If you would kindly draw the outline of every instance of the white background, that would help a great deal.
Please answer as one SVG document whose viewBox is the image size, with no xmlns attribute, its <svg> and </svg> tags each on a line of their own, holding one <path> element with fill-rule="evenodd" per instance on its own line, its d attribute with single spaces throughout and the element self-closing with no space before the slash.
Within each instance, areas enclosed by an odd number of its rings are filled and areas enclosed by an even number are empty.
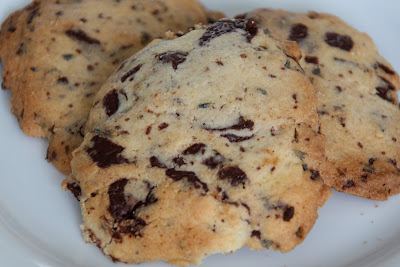
<svg viewBox="0 0 400 267">
<path fill-rule="evenodd" d="M 0 266 L 128 266 L 124 264 L 114 264 L 95 247 L 84 243 L 79 227 L 81 220 L 79 205 L 70 193 L 61 191 L 60 184 L 64 177 L 50 164 L 44 160 L 47 147 L 47 141 L 25 136 L 20 130 L 16 119 L 10 113 L 10 92 L 0 90 Z M 400 196 L 393 197 L 387 202 L 372 201 L 335 192 L 333 196 L 319 212 L 320 217 L 305 241 L 294 250 L 285 254 L 269 251 L 251 251 L 246 248 L 241 249 L 233 255 L 215 255 L 208 258 L 203 262 L 203 266 L 291 266 L 382 266 L 389 267 L 400 266 Z M 389 60 L 396 70 L 400 72 L 400 54 L 398 50 L 400 42 L 400 2 L 387 0 L 350 1 L 338 0 L 334 1 L 288 0 L 275 1 L 257 0 L 202 0 L 207 7 L 217 9 L 231 15 L 245 12 L 257 7 L 272 7 L 304 12 L 311 10 L 336 14 L 361 31 L 367 32 L 374 40 L 382 55 Z M 30 3 L 26 0 L 0 0 L 0 21 L 4 21 L 9 13 Z M 167 266 L 164 262 L 141 264 L 145 267 Z"/>
</svg>

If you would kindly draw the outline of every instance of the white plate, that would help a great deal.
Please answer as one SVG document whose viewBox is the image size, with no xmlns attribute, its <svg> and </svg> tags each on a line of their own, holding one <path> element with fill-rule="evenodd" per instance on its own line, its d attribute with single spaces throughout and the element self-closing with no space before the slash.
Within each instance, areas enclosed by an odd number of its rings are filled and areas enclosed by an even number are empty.
<svg viewBox="0 0 400 267">
<path fill-rule="evenodd" d="M 16 118 L 10 115 L 9 91 L 0 92 L 0 266 L 127 266 L 120 263 L 115 265 L 93 245 L 84 244 L 79 227 L 81 219 L 78 203 L 70 193 L 61 191 L 60 186 L 63 176 L 44 160 L 47 147 L 46 141 L 25 136 L 20 130 Z M 372 201 L 335 192 L 333 196 L 319 212 L 320 217 L 306 240 L 294 250 L 285 254 L 269 251 L 251 251 L 246 248 L 241 249 L 233 255 L 214 255 L 204 261 L 203 266 L 328 266 L 400 266 L 400 196 L 391 197 L 387 202 Z M 368 33 L 373 37 L 382 55 L 390 61 L 396 70 L 400 71 L 400 54 L 397 49 L 400 42 L 400 17 L 397 13 L 400 9 L 400 2 L 387 0 L 379 1 L 372 0 L 362 1 L 337 0 L 333 1 L 290 0 L 202 0 L 207 7 L 224 11 L 230 16 L 259 7 L 283 8 L 294 11 L 304 11 L 312 10 L 336 14 L 360 30 Z M 10 12 L 27 4 L 29 0 L 0 0 L 0 20 L 3 21 Z M 142 264 L 141 266 L 166 266 L 165 262 Z"/>
</svg>

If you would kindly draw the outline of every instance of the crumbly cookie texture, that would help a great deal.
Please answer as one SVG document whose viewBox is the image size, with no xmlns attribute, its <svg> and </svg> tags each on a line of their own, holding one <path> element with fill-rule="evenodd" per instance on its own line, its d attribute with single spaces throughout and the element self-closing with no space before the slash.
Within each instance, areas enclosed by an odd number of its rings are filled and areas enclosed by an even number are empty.
<svg viewBox="0 0 400 267">
<path fill-rule="evenodd" d="M 319 133 L 315 91 L 296 60 L 299 53 L 296 43 L 281 43 L 266 35 L 255 22 L 246 20 L 220 20 L 206 29 L 194 30 L 183 36 L 169 41 L 158 42 L 124 62 L 109 79 L 96 96 L 87 126 L 89 130 L 81 146 L 73 152 L 72 175 L 63 183 L 80 201 L 84 221 L 82 227 L 85 241 L 94 243 L 115 261 L 139 263 L 160 260 L 179 265 L 199 264 L 204 257 L 216 253 L 230 253 L 246 245 L 255 250 L 272 249 L 287 252 L 303 241 L 315 222 L 318 208 L 330 197 L 331 191 L 323 182 L 316 169 L 323 154 L 324 136 Z"/>
<path fill-rule="evenodd" d="M 280 10 L 260 9 L 240 16 L 253 19 L 261 24 L 264 29 L 279 38 L 297 41 L 303 53 L 300 64 L 318 92 L 318 111 L 321 123 L 321 132 L 327 136 L 326 149 L 326 161 L 321 166 L 321 173 L 325 183 L 337 190 L 354 195 L 376 200 L 386 200 L 389 196 L 400 193 L 400 113 L 396 91 L 400 88 L 399 76 L 388 62 L 380 56 L 372 40 L 367 34 L 359 32 L 335 16 L 313 12 L 306 14 L 293 13 Z"/>
<path fill-rule="evenodd" d="M 44 0 L 34 2 L 25 8 L 11 14 L 3 24 L 0 33 L 0 57 L 3 64 L 3 88 L 11 89 L 12 95 L 11 102 L 12 112 L 17 118 L 22 129 L 27 135 L 48 138 L 50 143 L 47 157 L 61 172 L 70 173 L 71 152 L 82 142 L 85 123 L 95 95 L 101 86 L 116 67 L 155 38 L 162 37 L 167 30 L 178 31 L 185 31 L 195 23 L 208 23 L 207 11 L 195 0 L 130 0 L 126 1 L 86 0 L 81 1 L 63 0 Z M 222 14 L 210 12 L 210 20 L 215 19 Z"/>
</svg>

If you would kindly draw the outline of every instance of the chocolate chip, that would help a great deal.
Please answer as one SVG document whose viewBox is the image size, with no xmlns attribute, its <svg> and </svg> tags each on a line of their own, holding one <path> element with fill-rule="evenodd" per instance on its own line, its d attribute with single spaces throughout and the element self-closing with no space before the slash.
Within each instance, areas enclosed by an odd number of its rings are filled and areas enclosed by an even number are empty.
<svg viewBox="0 0 400 267">
<path fill-rule="evenodd" d="M 154 156 L 153 155 L 150 159 L 150 161 L 151 167 L 166 168 L 168 167 L 164 164 L 165 163 L 160 162 L 158 158 Z"/>
<path fill-rule="evenodd" d="M 151 132 L 152 126 L 151 125 L 146 128 L 146 133 L 145 131 L 146 135 L 149 135 Z"/>
<path fill-rule="evenodd" d="M 75 183 L 67 183 L 67 187 L 72 194 L 73 194 L 75 198 L 79 201 L 81 194 L 81 189 L 78 183 L 74 182 Z"/>
<path fill-rule="evenodd" d="M 385 65 L 381 63 L 377 62 L 375 66 L 375 68 L 379 68 L 383 70 L 384 72 L 388 74 L 393 75 L 395 74 L 394 70 L 391 69 Z"/>
<path fill-rule="evenodd" d="M 114 114 L 118 110 L 119 106 L 119 97 L 116 89 L 114 89 L 109 92 L 106 95 L 103 99 L 102 102 L 104 108 L 107 115 L 108 116 L 110 116 Z"/>
<path fill-rule="evenodd" d="M 344 185 L 342 187 L 343 190 L 350 188 L 355 186 L 355 184 L 353 180 L 348 180 L 348 182 Z"/>
<path fill-rule="evenodd" d="M 164 122 L 162 123 L 158 126 L 158 128 L 160 131 L 168 127 L 170 125 Z"/>
<path fill-rule="evenodd" d="M 92 44 L 99 45 L 100 43 L 100 41 L 87 35 L 86 32 L 83 31 L 79 29 L 75 30 L 76 29 L 72 29 L 65 31 L 65 34 L 72 39 L 83 42 L 88 44 Z"/>
<path fill-rule="evenodd" d="M 142 219 L 138 217 L 134 216 L 131 221 L 122 225 L 120 225 L 119 230 L 122 233 L 131 234 L 135 236 L 136 237 L 141 237 L 140 230 L 141 230 L 146 226 L 146 222 Z"/>
<path fill-rule="evenodd" d="M 186 57 L 188 56 L 188 53 L 184 52 L 167 52 L 162 54 L 156 55 L 156 58 L 164 63 L 172 63 L 172 67 L 176 70 L 179 64 L 180 64 L 186 61 Z"/>
<path fill-rule="evenodd" d="M 30 13 L 28 17 L 27 24 L 30 24 L 33 20 L 38 14 L 39 10 L 39 8 L 37 5 Z"/>
<path fill-rule="evenodd" d="M 239 136 L 232 134 L 223 134 L 220 136 L 226 138 L 230 141 L 228 142 L 240 142 L 248 140 L 254 137 L 254 135 L 248 136 Z"/>
<path fill-rule="evenodd" d="M 175 157 L 173 160 L 173 161 L 176 165 L 180 167 L 181 166 L 186 164 L 185 160 L 183 159 L 185 158 L 179 157 Z"/>
<path fill-rule="evenodd" d="M 305 25 L 300 23 L 298 24 L 293 24 L 290 30 L 289 40 L 298 42 L 302 40 L 308 36 L 308 27 Z"/>
<path fill-rule="evenodd" d="M 374 168 L 371 166 L 364 166 L 363 169 L 364 172 L 374 173 L 375 172 L 375 168 Z"/>
<path fill-rule="evenodd" d="M 303 238 L 304 234 L 303 236 L 303 228 L 300 226 L 296 232 L 296 236 L 300 238 Z"/>
<path fill-rule="evenodd" d="M 325 42 L 329 45 L 333 47 L 339 48 L 346 51 L 350 51 L 353 48 L 354 44 L 354 43 L 351 37 L 347 35 L 343 35 L 333 32 L 327 32 L 325 35 Z"/>
<path fill-rule="evenodd" d="M 68 61 L 72 59 L 73 57 L 73 55 L 71 54 L 65 54 L 64 53 L 63 58 Z"/>
<path fill-rule="evenodd" d="M 253 130 L 254 122 L 251 120 L 245 120 L 243 116 L 240 116 L 237 123 L 229 127 L 223 128 L 205 128 L 206 130 L 213 131 L 218 131 L 235 130 L 241 130 L 248 129 Z"/>
<path fill-rule="evenodd" d="M 283 220 L 287 222 L 288 222 L 293 218 L 295 209 L 294 208 L 293 206 L 287 206 L 284 211 Z"/>
<path fill-rule="evenodd" d="M 68 84 L 69 82 L 67 78 L 68 77 L 60 77 L 57 81 L 58 84 Z"/>
<path fill-rule="evenodd" d="M 198 153 L 203 149 L 207 146 L 206 145 L 202 143 L 198 143 L 194 144 L 189 147 L 185 150 L 183 151 L 183 155 L 194 155 Z"/>
<path fill-rule="evenodd" d="M 119 154 L 124 150 L 124 147 L 118 145 L 110 141 L 109 139 L 96 135 L 90 141 L 94 143 L 92 147 L 86 147 L 86 151 L 92 159 L 98 166 L 102 168 L 106 168 L 114 164 L 121 164 L 126 163 L 129 161 Z"/>
<path fill-rule="evenodd" d="M 151 39 L 151 37 L 149 33 L 144 31 L 141 34 L 141 43 L 142 45 L 146 45 Z"/>
<path fill-rule="evenodd" d="M 244 35 L 249 43 L 257 33 L 259 27 L 257 23 L 253 21 L 241 19 L 229 20 L 231 19 L 222 19 L 211 25 L 208 29 L 207 29 L 199 40 L 199 45 L 202 46 L 209 42 L 213 39 L 218 37 L 224 34 L 234 32 L 238 29 L 242 29 L 246 32 Z"/>
<path fill-rule="evenodd" d="M 223 163 L 225 159 L 222 155 L 217 152 L 216 151 L 216 155 L 208 158 L 203 161 L 202 164 L 206 166 L 211 169 L 215 169 L 216 168 Z"/>
<path fill-rule="evenodd" d="M 174 169 L 167 169 L 166 171 L 166 175 L 171 178 L 175 181 L 179 181 L 186 178 L 187 181 L 193 184 L 193 186 L 197 189 L 201 187 L 205 192 L 208 192 L 208 188 L 207 184 L 202 182 L 195 174 L 194 172 L 186 171 L 178 171 Z"/>
<path fill-rule="evenodd" d="M 314 170 L 312 170 L 310 169 L 311 174 L 310 179 L 314 181 L 318 179 L 320 177 L 320 173 L 318 171 Z"/>
<path fill-rule="evenodd" d="M 243 187 L 248 179 L 246 175 L 241 169 L 236 166 L 229 166 L 219 170 L 218 175 L 219 179 L 224 180 L 228 180 L 232 186 L 238 186 L 239 184 L 243 184 Z"/>
<path fill-rule="evenodd" d="M 315 64 L 319 64 L 319 61 L 318 57 L 314 56 L 306 56 L 305 59 L 306 62 L 309 63 Z"/>
<path fill-rule="evenodd" d="M 261 232 L 256 230 L 253 230 L 251 234 L 251 237 L 255 237 L 261 240 Z"/>
<path fill-rule="evenodd" d="M 144 64 L 140 64 L 138 65 L 132 69 L 130 70 L 121 77 L 121 82 L 125 82 L 126 79 L 132 76 L 133 76 L 134 79 L 134 75 L 140 70 L 143 65 Z"/>
<path fill-rule="evenodd" d="M 383 99 L 392 103 L 394 103 L 391 95 L 390 92 L 391 91 L 395 90 L 395 87 L 386 79 L 380 76 L 379 77 L 381 80 L 383 85 L 381 86 L 376 87 L 377 93 L 377 95 Z"/>
</svg>

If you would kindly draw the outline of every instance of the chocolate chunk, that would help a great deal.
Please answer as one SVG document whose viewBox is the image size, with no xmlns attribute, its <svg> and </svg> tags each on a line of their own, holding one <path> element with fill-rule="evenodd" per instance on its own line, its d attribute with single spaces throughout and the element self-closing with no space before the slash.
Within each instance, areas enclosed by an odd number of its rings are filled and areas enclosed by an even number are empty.
<svg viewBox="0 0 400 267">
<path fill-rule="evenodd" d="M 310 179 L 314 181 L 318 179 L 320 177 L 320 173 L 318 171 L 314 170 L 312 170 L 310 169 L 311 174 Z"/>
<path fill-rule="evenodd" d="M 287 222 L 288 222 L 293 218 L 295 209 L 294 208 L 293 206 L 287 206 L 284 211 L 283 220 Z"/>
<path fill-rule="evenodd" d="M 253 230 L 251 234 L 251 237 L 255 237 L 261 240 L 261 232 L 256 230 Z"/>
<path fill-rule="evenodd" d="M 391 69 L 385 65 L 381 63 L 377 62 L 375 66 L 373 67 L 378 68 L 379 68 L 383 70 L 384 72 L 388 74 L 393 75 L 395 74 L 394 70 Z"/>
<path fill-rule="evenodd" d="M 156 55 L 156 58 L 164 63 L 172 63 L 172 67 L 176 70 L 179 64 L 180 64 L 186 61 L 186 57 L 188 56 L 188 53 L 184 52 L 167 52 L 162 54 Z"/>
<path fill-rule="evenodd" d="M 299 23 L 292 25 L 292 26 L 290 30 L 289 40 L 298 42 L 302 40 L 308 36 L 308 28 L 306 25 Z"/>
<path fill-rule="evenodd" d="M 124 191 L 124 189 L 128 182 L 128 179 L 120 179 L 110 185 L 108 190 L 110 205 L 109 210 L 113 218 L 117 220 L 118 221 L 120 221 L 128 219 L 132 216 L 131 212 L 132 206 L 128 204 L 125 198 Z"/>
<path fill-rule="evenodd" d="M 88 44 L 92 44 L 99 45 L 100 43 L 100 41 L 87 35 L 86 32 L 83 31 L 79 29 L 72 29 L 65 31 L 66 35 L 72 39 L 83 42 Z"/>
<path fill-rule="evenodd" d="M 153 155 L 150 159 L 150 161 L 151 167 L 166 168 L 168 167 L 164 164 L 165 163 L 160 162 L 158 158 L 154 156 Z"/>
<path fill-rule="evenodd" d="M 223 134 L 220 136 L 226 138 L 230 141 L 228 142 L 240 142 L 248 140 L 254 137 L 254 134 L 250 136 L 238 136 L 234 134 Z"/>
<path fill-rule="evenodd" d="M 238 29 L 242 29 L 246 32 L 244 35 L 249 43 L 257 33 L 259 27 L 257 23 L 253 21 L 241 19 L 237 19 L 233 20 L 229 19 L 221 19 L 215 23 L 210 26 L 205 32 L 199 40 L 199 45 L 202 46 L 209 42 L 213 39 L 218 37 L 224 34 L 234 32 Z"/>
<path fill-rule="evenodd" d="M 240 116 L 237 123 L 229 127 L 223 128 L 207 128 L 207 127 L 204 129 L 211 131 L 218 131 L 235 130 L 241 130 L 248 129 L 253 130 L 254 122 L 251 120 L 245 120 L 243 116 Z"/>
<path fill-rule="evenodd" d="M 125 82 L 126 79 L 132 76 L 133 79 L 135 74 L 140 70 L 143 65 L 144 64 L 140 64 L 138 65 L 132 69 L 130 70 L 121 77 L 121 82 Z"/>
<path fill-rule="evenodd" d="M 339 48 L 346 51 L 350 51 L 353 48 L 354 44 L 354 43 L 351 37 L 347 35 L 343 35 L 333 32 L 327 32 L 325 35 L 325 42 L 329 45 L 333 47 Z"/>
<path fill-rule="evenodd" d="M 118 145 L 110 141 L 109 139 L 96 135 L 90 141 L 94 143 L 92 147 L 86 147 L 86 151 L 92 159 L 98 166 L 102 168 L 106 168 L 114 164 L 121 164 L 126 163 L 129 161 L 119 154 L 124 150 L 124 147 Z"/>
<path fill-rule="evenodd" d="M 218 177 L 222 180 L 228 180 L 232 186 L 238 186 L 239 184 L 243 184 L 243 187 L 248 179 L 246 175 L 241 169 L 236 166 L 229 166 L 219 170 L 218 175 Z"/>
<path fill-rule="evenodd" d="M 109 92 L 106 95 L 103 99 L 102 104 L 103 102 L 103 106 L 105 109 L 105 111 L 108 117 L 114 114 L 118 110 L 119 106 L 119 100 L 118 93 L 116 89 L 114 89 Z"/>
<path fill-rule="evenodd" d="M 202 143 L 198 143 L 194 144 L 189 147 L 185 150 L 183 151 L 183 155 L 194 155 L 198 153 L 204 148 L 206 147 L 206 145 Z"/>
<path fill-rule="evenodd" d="M 353 180 L 348 180 L 348 181 L 344 186 L 343 184 L 342 189 L 344 189 L 344 190 L 355 186 L 355 184 Z"/>
<path fill-rule="evenodd" d="M 318 57 L 314 56 L 306 56 L 305 59 L 306 62 L 309 63 L 315 64 L 319 64 L 319 61 Z"/>
<path fill-rule="evenodd" d="M 166 170 L 166 175 L 171 178 L 175 181 L 179 181 L 185 178 L 186 178 L 188 182 L 192 183 L 195 188 L 197 189 L 201 187 L 202 187 L 205 192 L 208 192 L 208 188 L 207 184 L 202 182 L 195 174 L 194 172 L 186 171 L 178 171 L 174 169 L 171 168 Z"/>
<path fill-rule="evenodd" d="M 213 169 L 217 168 L 217 167 L 223 163 L 225 159 L 222 155 L 217 152 L 216 155 L 208 158 L 203 161 L 202 164 L 207 166 L 208 168 Z"/>
<path fill-rule="evenodd" d="M 73 194 L 75 198 L 79 201 L 81 194 L 81 189 L 79 185 L 80 184 L 73 182 L 75 183 L 69 183 L 68 182 L 67 187 L 72 194 Z"/>
</svg>

